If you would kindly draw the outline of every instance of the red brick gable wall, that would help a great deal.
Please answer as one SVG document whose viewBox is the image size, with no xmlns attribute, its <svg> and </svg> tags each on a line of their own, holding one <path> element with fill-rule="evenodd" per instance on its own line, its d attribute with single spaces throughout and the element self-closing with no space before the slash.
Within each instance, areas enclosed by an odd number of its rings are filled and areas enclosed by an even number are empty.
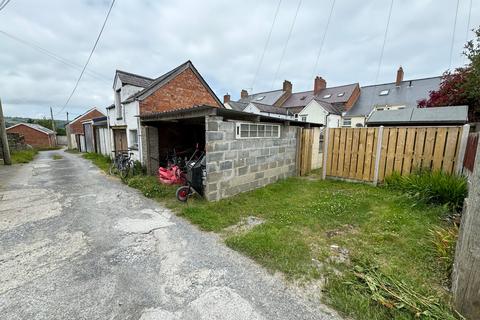
<svg viewBox="0 0 480 320">
<path fill-rule="evenodd" d="M 50 147 L 55 146 L 54 135 L 50 136 L 46 133 L 41 132 L 30 127 L 22 124 L 21 124 L 9 129 L 5 130 L 9 133 L 17 133 L 23 136 L 26 144 L 28 144 L 34 147 Z"/>
<path fill-rule="evenodd" d="M 96 109 L 93 109 L 93 110 L 80 117 L 79 119 L 75 119 L 75 122 L 73 122 L 69 125 L 70 127 L 70 133 L 73 134 L 84 134 L 83 128 L 82 121 L 85 121 L 90 120 L 94 118 L 101 117 L 105 116 L 105 115 Z"/>
<path fill-rule="evenodd" d="M 214 97 L 190 68 L 188 68 L 148 97 L 141 101 L 140 102 L 140 114 L 145 114 L 166 111 L 183 108 L 189 108 L 195 105 L 203 105 L 203 104 L 216 107 L 221 107 L 218 103 L 216 98 Z"/>
</svg>

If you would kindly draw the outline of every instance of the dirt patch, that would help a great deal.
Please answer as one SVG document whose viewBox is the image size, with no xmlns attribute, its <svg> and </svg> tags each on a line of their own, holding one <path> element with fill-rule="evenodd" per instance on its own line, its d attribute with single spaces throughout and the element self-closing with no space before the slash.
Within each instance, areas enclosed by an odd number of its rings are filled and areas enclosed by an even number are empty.
<svg viewBox="0 0 480 320">
<path fill-rule="evenodd" d="M 337 245 L 334 244 L 330 246 L 330 248 L 331 254 L 327 261 L 333 263 L 350 265 L 350 257 L 349 250 L 345 248 L 343 248 Z"/>
<path fill-rule="evenodd" d="M 331 230 L 326 231 L 326 234 L 327 238 L 332 238 L 336 236 L 347 234 L 354 234 L 358 232 L 357 228 L 354 226 L 350 224 L 346 224 L 344 225 L 343 225 L 338 228 Z"/>
<path fill-rule="evenodd" d="M 238 223 L 234 225 L 228 227 L 223 230 L 227 233 L 245 233 L 251 230 L 257 226 L 262 224 L 265 223 L 265 220 L 254 216 L 249 216 L 245 218 L 244 218 Z"/>
</svg>

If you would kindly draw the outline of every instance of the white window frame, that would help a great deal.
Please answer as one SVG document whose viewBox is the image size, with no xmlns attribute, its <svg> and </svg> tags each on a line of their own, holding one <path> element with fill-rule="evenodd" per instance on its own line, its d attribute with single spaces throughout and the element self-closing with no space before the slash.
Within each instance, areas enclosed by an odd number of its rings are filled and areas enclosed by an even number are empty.
<svg viewBox="0 0 480 320">
<path fill-rule="evenodd" d="M 351 120 L 353 119 L 349 118 L 345 118 L 343 119 L 342 120 L 342 127 L 351 127 Z"/>
<path fill-rule="evenodd" d="M 281 134 L 281 130 L 280 125 L 273 124 L 269 123 L 262 123 L 240 122 L 236 122 L 235 133 L 236 139 L 271 139 L 271 138 L 275 139 L 280 138 Z M 248 132 L 248 136 L 242 136 L 243 132 Z M 249 126 L 247 130 L 245 130 L 245 126 Z M 270 130 L 267 129 L 270 128 Z"/>
<path fill-rule="evenodd" d="M 138 134 L 138 130 L 136 129 L 130 129 L 129 131 L 131 146 L 129 147 L 138 150 L 139 144 Z M 132 140 L 133 136 L 135 139 L 136 140 Z M 133 134 L 133 131 L 135 131 L 135 134 Z"/>
<path fill-rule="evenodd" d="M 120 89 L 119 89 L 115 91 L 115 108 L 116 116 L 117 120 L 123 119 L 123 107 L 121 101 L 121 93 Z"/>
</svg>

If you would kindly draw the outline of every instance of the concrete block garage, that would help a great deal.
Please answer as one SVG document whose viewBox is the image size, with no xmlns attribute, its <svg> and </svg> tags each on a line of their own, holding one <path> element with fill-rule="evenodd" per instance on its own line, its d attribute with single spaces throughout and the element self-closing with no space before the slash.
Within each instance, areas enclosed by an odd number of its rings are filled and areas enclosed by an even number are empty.
<svg viewBox="0 0 480 320">
<path fill-rule="evenodd" d="M 302 132 L 308 131 L 313 132 L 313 136 L 319 137 L 320 125 L 296 121 L 287 121 L 277 118 L 202 105 L 189 108 L 148 114 L 140 116 L 142 127 L 143 142 L 142 151 L 149 174 L 155 174 L 159 166 L 164 165 L 165 160 L 171 150 L 197 146 L 206 152 L 204 191 L 204 195 L 207 200 L 214 201 L 257 188 L 298 174 L 299 166 L 302 157 L 300 152 Z M 317 149 L 306 153 L 310 160 L 318 158 L 319 146 L 316 142 Z"/>
</svg>

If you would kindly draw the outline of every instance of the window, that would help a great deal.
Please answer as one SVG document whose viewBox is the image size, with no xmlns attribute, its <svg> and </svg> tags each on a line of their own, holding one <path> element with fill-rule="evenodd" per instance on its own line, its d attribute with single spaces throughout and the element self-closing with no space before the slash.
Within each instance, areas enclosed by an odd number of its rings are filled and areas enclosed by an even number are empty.
<svg viewBox="0 0 480 320">
<path fill-rule="evenodd" d="M 331 94 L 327 94 L 322 97 L 325 99 L 327 99 L 331 97 Z"/>
<path fill-rule="evenodd" d="M 123 118 L 123 114 L 121 100 L 120 89 L 117 89 L 115 93 L 115 106 L 117 119 L 121 119 Z"/>
<path fill-rule="evenodd" d="M 337 97 L 343 97 L 345 94 L 345 92 L 341 92 L 343 93 L 339 93 L 338 92 Z"/>
<path fill-rule="evenodd" d="M 302 116 L 301 119 L 304 123 L 305 122 L 307 121 L 307 116 Z"/>
<path fill-rule="evenodd" d="M 130 148 L 134 149 L 138 149 L 138 139 L 137 130 L 129 130 L 130 136 Z"/>
<path fill-rule="evenodd" d="M 389 94 L 389 89 L 385 89 L 387 90 L 383 90 L 378 94 L 381 96 L 385 96 Z"/>
<path fill-rule="evenodd" d="M 296 119 L 298 119 L 298 114 L 295 114 L 294 117 Z"/>
<path fill-rule="evenodd" d="M 342 124 L 343 127 L 351 127 L 351 119 L 343 119 Z"/>
<path fill-rule="evenodd" d="M 243 138 L 280 138 L 280 125 L 262 124 L 238 123 L 236 125 L 236 139 Z"/>
<path fill-rule="evenodd" d="M 260 101 L 264 99 L 265 97 L 266 96 L 261 96 L 255 99 L 258 101 Z"/>
</svg>

